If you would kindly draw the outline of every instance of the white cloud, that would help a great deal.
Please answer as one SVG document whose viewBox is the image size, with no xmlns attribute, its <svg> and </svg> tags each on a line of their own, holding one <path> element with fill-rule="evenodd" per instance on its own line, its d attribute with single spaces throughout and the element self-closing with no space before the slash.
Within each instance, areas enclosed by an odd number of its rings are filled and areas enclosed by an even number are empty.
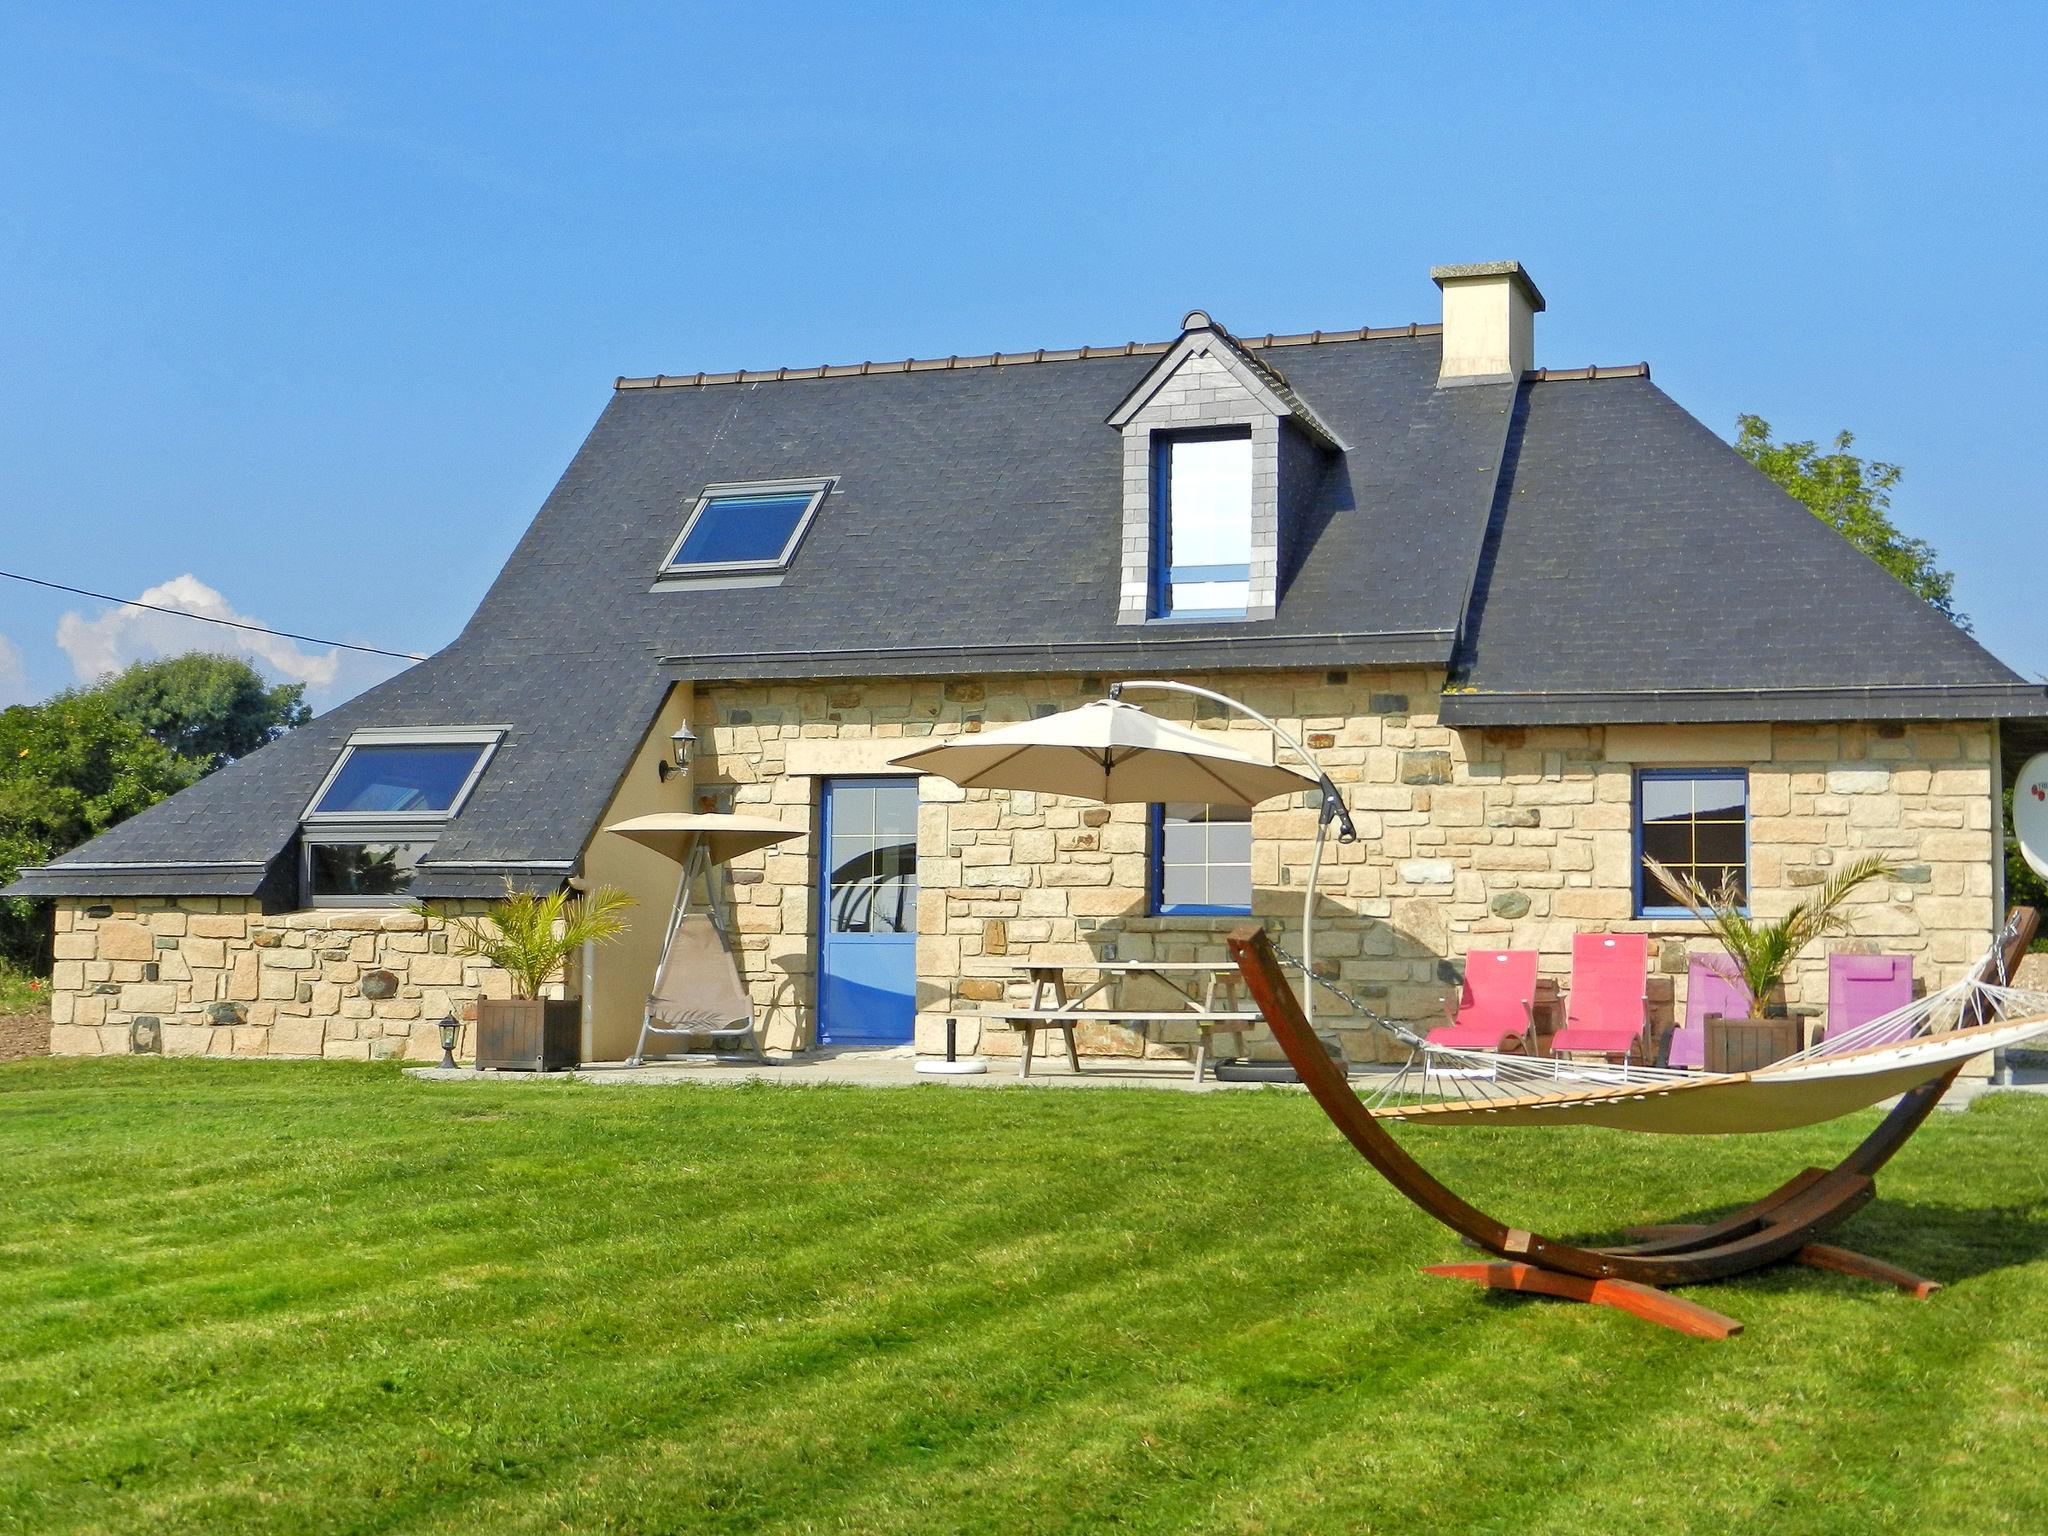
<svg viewBox="0 0 2048 1536">
<path fill-rule="evenodd" d="M 19 647 L 4 634 L 0 634 L 0 708 L 30 702 L 25 663 Z"/>
<path fill-rule="evenodd" d="M 241 656 L 260 662 L 272 676 L 305 683 L 317 695 L 334 686 L 340 669 L 340 651 L 309 652 L 288 639 L 219 625 L 202 625 L 170 614 L 130 607 L 113 607 L 95 620 L 70 611 L 59 619 L 55 638 L 81 681 L 90 683 L 139 661 L 198 650 Z M 182 612 L 245 623 L 264 623 L 234 609 L 220 592 L 187 573 L 143 592 L 138 600 Z M 0 657 L 0 685 L 5 679 L 4 657 Z"/>
</svg>

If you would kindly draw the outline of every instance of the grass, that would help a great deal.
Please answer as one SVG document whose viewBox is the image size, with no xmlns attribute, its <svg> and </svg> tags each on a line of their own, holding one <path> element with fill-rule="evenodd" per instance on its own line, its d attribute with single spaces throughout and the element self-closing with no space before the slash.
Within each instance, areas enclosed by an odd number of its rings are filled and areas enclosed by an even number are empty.
<svg viewBox="0 0 2048 1536">
<path fill-rule="evenodd" d="M 48 979 L 34 977 L 4 958 L 0 958 L 0 1016 L 42 1010 L 48 1003 Z"/>
<path fill-rule="evenodd" d="M 2038 1531 L 2048 1526 L 2048 1361 L 2037 1342 L 2048 1291 L 2048 1103 L 2003 1096 L 1929 1124 L 1844 1239 L 1952 1283 L 1926 1304 L 1836 1276 L 1785 1268 L 1702 1293 L 1749 1327 L 1729 1344 L 1688 1341 L 1609 1311 L 1484 1294 L 1413 1272 L 1458 1250 L 1352 1156 L 1305 1098 L 1293 1094 L 418 1085 L 378 1066 L 142 1060 L 20 1062 L 0 1072 L 0 1530 L 25 1532 L 1327 1532 Z M 1709 1142 L 1572 1131 L 1404 1132 L 1461 1191 L 1531 1223 L 1584 1235 L 1715 1207 L 1846 1148 L 1870 1117 L 1811 1132 Z"/>
</svg>

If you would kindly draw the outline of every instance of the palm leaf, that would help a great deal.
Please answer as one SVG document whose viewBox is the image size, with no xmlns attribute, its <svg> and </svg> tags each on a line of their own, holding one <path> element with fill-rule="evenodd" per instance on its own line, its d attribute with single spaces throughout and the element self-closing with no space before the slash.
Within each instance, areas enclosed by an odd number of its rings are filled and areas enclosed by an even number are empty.
<svg viewBox="0 0 2048 1536">
<path fill-rule="evenodd" d="M 565 888 L 543 895 L 517 889 L 507 879 L 505 896 L 495 902 L 480 916 L 443 915 L 420 903 L 412 908 L 431 921 L 445 922 L 463 946 L 462 952 L 482 958 L 509 973 L 517 996 L 533 998 L 560 972 L 567 959 L 588 943 L 606 942 L 628 927 L 620 914 L 635 901 L 623 891 L 604 886 L 574 898 Z"/>
<path fill-rule="evenodd" d="M 1847 932 L 1846 898 L 1863 883 L 1893 875 L 1898 866 L 1881 856 L 1868 855 L 1835 869 L 1812 895 L 1794 904 L 1780 919 L 1760 922 L 1743 912 L 1743 896 L 1732 878 L 1725 879 L 1719 891 L 1710 895 L 1693 876 L 1675 871 L 1647 854 L 1643 863 L 1720 942 L 1752 1000 L 1752 1007 L 1760 1009 L 1803 951 L 1820 938 Z"/>
</svg>

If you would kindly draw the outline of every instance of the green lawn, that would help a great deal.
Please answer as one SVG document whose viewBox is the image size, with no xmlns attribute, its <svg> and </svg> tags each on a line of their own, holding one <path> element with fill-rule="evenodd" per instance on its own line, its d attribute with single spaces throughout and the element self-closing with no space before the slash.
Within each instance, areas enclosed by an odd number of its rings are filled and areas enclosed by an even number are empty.
<svg viewBox="0 0 2048 1536">
<path fill-rule="evenodd" d="M 0 1017 L 44 1008 L 48 1001 L 48 979 L 35 977 L 5 959 L 0 957 Z"/>
<path fill-rule="evenodd" d="M 1699 1293 L 1749 1326 L 1731 1343 L 1693 1342 L 1605 1310 L 1487 1295 L 1413 1270 L 1459 1255 L 1453 1240 L 1384 1187 L 1298 1094 L 419 1085 L 384 1067 L 145 1060 L 31 1061 L 0 1067 L 0 1531 L 62 1532 L 619 1531 L 1832 1532 L 2048 1530 L 2048 1103 L 2005 1097 L 1934 1121 L 1899 1159 L 1845 1240 L 1952 1283 L 1926 1304 L 1830 1275 L 1787 1269 Z M 1870 1119 L 1815 1132 L 1710 1143 L 1567 1131 L 1403 1133 L 1461 1189 L 1532 1223 L 1582 1235 L 1716 1207 L 1838 1153 Z"/>
</svg>

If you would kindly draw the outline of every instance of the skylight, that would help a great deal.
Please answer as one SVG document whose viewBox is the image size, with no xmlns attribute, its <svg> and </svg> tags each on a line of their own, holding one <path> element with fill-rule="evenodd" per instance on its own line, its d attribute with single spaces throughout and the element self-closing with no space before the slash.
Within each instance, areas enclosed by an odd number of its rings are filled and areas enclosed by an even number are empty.
<svg viewBox="0 0 2048 1536">
<path fill-rule="evenodd" d="M 439 733 L 359 732 L 349 743 L 305 814 L 308 820 L 443 820 L 459 811 L 501 733 L 493 730 Z"/>
<path fill-rule="evenodd" d="M 418 863 L 430 853 L 447 822 L 462 810 L 503 736 L 503 727 L 403 727 L 361 730 L 352 735 L 303 814 L 300 841 L 300 888 L 303 905 L 393 905 L 409 890 Z"/>
<path fill-rule="evenodd" d="M 674 548 L 661 569 L 664 576 L 775 571 L 786 567 L 818 507 L 833 485 L 830 479 L 707 487 L 693 507 Z"/>
</svg>

